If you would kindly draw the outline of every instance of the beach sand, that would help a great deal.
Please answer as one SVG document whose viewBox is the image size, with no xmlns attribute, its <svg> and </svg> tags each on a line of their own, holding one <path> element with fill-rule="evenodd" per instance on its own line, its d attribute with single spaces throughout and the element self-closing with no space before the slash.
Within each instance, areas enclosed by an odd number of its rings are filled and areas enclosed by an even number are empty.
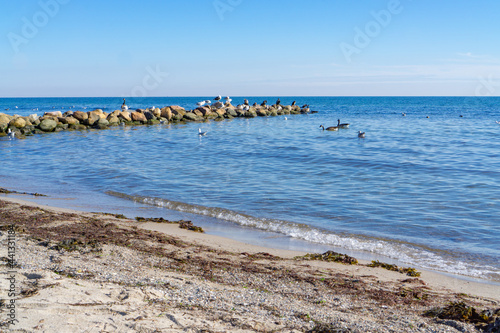
<svg viewBox="0 0 500 333">
<path fill-rule="evenodd" d="M 0 246 L 1 270 L 0 299 L 4 301 L 0 313 L 0 330 L 11 332 L 478 332 L 474 324 L 449 319 L 424 316 L 424 311 L 448 306 L 452 302 L 461 302 L 480 311 L 488 309 L 495 311 L 500 308 L 500 286 L 470 281 L 427 271 L 417 278 L 381 268 L 367 267 L 363 261 L 353 265 L 317 260 L 300 259 L 305 253 L 259 247 L 220 237 L 179 228 L 179 224 L 143 222 L 103 213 L 88 213 L 39 205 L 23 200 L 21 195 L 0 196 Z M 8 238 L 15 243 L 13 257 L 16 263 L 12 268 L 8 264 Z M 12 282 L 15 288 L 15 296 L 8 295 Z M 6 280 L 14 275 L 15 280 Z"/>
</svg>

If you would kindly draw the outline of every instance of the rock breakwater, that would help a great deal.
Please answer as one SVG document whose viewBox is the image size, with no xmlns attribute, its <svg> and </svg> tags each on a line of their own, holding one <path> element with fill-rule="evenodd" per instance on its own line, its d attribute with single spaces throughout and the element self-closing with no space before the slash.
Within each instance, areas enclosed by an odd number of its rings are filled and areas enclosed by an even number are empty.
<svg viewBox="0 0 500 333">
<path fill-rule="evenodd" d="M 19 139 L 36 134 L 48 133 L 69 130 L 104 129 L 114 126 L 153 125 L 168 123 L 202 122 L 211 120 L 218 121 L 240 117 L 248 118 L 294 114 L 303 114 L 311 112 L 308 107 L 300 107 L 296 105 L 273 105 L 255 106 L 242 105 L 234 106 L 229 103 L 224 104 L 219 102 L 211 106 L 201 106 L 191 110 L 187 110 L 180 106 L 174 105 L 161 108 L 153 107 L 145 109 L 127 110 L 117 110 L 108 113 L 100 109 L 85 112 L 81 111 L 68 111 L 64 113 L 60 111 L 47 112 L 40 116 L 33 114 L 28 116 L 10 115 L 0 112 L 0 137 L 7 136 L 9 132 Z"/>
</svg>

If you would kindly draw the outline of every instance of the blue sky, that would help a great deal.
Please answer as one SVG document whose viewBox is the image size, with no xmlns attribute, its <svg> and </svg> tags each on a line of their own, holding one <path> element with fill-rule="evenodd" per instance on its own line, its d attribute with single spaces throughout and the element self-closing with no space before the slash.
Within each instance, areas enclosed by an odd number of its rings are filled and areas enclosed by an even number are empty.
<svg viewBox="0 0 500 333">
<path fill-rule="evenodd" d="M 498 21 L 500 2 L 493 0 L 477 2 L 458 0 L 377 0 L 365 1 L 343 0 L 203 0 L 165 1 L 24 0 L 20 1 L 1 1 L 0 9 L 0 97 L 143 96 L 209 96 L 213 95 L 254 96 L 262 95 L 299 96 L 440 96 L 500 96 L 500 25 Z"/>
</svg>

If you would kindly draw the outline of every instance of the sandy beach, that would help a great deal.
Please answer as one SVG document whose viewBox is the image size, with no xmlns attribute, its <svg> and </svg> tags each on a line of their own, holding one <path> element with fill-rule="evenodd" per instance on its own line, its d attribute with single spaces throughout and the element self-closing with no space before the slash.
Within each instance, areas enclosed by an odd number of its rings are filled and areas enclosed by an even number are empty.
<svg viewBox="0 0 500 333">
<path fill-rule="evenodd" d="M 498 332 L 500 328 L 500 286 L 474 282 L 426 271 L 415 277 L 377 267 L 368 267 L 369 262 L 360 261 L 354 265 L 322 260 L 306 260 L 305 253 L 259 247 L 216 236 L 179 228 L 179 223 L 139 222 L 130 217 L 100 213 L 87 213 L 39 205 L 23 200 L 23 195 L 1 195 L 0 200 L 0 257 L 2 261 L 0 330 L 10 332 Z M 460 305 L 468 310 L 470 316 L 461 321 L 446 317 L 444 308 L 450 310 L 452 304 L 459 313 Z M 434 316 L 423 315 L 434 308 Z"/>
</svg>

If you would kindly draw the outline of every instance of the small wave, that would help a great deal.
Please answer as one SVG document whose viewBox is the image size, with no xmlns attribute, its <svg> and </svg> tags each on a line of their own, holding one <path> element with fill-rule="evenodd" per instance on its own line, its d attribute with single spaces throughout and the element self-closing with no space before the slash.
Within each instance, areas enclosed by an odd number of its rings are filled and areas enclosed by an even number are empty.
<svg viewBox="0 0 500 333">
<path fill-rule="evenodd" d="M 418 266 L 424 269 L 428 269 L 493 281 L 500 281 L 500 271 L 492 266 L 470 261 L 466 262 L 451 258 L 443 251 L 436 250 L 401 241 L 371 238 L 365 236 L 336 234 L 326 230 L 299 223 L 275 219 L 260 218 L 218 207 L 209 207 L 168 200 L 163 198 L 135 196 L 107 190 L 106 194 L 140 203 L 182 212 L 210 217 L 231 222 L 239 225 L 282 234 L 297 239 L 313 243 L 354 251 L 366 252 L 397 260 L 405 264 Z"/>
</svg>

